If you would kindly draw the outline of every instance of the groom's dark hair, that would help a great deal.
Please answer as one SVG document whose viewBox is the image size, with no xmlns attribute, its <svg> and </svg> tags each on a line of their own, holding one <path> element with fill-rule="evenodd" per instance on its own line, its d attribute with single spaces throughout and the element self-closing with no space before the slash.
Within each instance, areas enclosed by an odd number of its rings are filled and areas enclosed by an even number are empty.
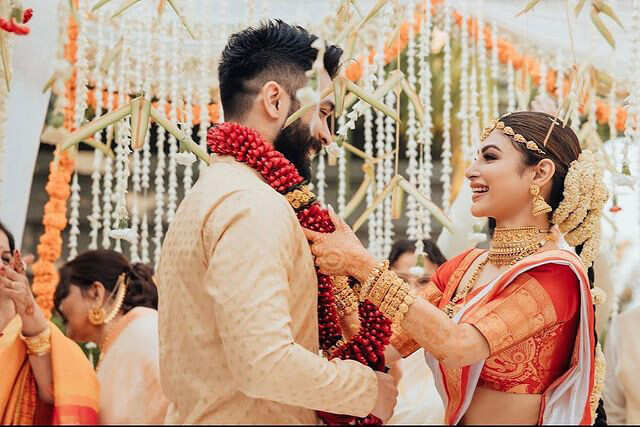
<svg viewBox="0 0 640 427">
<path fill-rule="evenodd" d="M 311 69 L 318 52 L 311 44 L 318 38 L 300 26 L 294 26 L 279 20 L 269 20 L 256 27 L 250 27 L 231 36 L 223 51 L 218 70 L 221 102 L 226 119 L 239 119 L 248 110 L 261 87 L 270 80 L 276 81 L 283 86 L 289 95 L 293 98 L 297 90 L 306 84 L 305 71 Z M 326 48 L 323 60 L 326 71 L 333 78 L 338 70 L 342 49 L 332 45 Z"/>
</svg>

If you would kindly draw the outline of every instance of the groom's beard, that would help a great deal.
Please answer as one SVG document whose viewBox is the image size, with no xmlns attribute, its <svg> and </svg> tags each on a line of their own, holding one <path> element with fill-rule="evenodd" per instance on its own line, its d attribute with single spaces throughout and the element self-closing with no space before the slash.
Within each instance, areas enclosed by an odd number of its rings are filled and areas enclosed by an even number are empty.
<svg viewBox="0 0 640 427">
<path fill-rule="evenodd" d="M 307 181 L 311 180 L 311 160 L 314 154 L 316 154 L 322 149 L 323 145 L 321 141 L 311 135 L 308 125 L 303 124 L 299 119 L 288 127 L 281 129 L 275 140 L 273 145 L 276 150 L 283 154 L 285 158 L 291 162 L 296 168 L 300 175 Z"/>
</svg>

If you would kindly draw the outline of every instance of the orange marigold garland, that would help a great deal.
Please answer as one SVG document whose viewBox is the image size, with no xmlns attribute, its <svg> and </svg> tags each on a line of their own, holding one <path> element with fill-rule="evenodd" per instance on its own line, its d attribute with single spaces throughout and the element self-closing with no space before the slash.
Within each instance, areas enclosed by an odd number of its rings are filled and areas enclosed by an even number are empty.
<svg viewBox="0 0 640 427">
<path fill-rule="evenodd" d="M 46 316 L 50 318 L 53 305 L 53 297 L 58 280 L 58 273 L 54 262 L 61 256 L 62 246 L 62 239 L 61 234 L 66 226 L 66 203 L 70 194 L 69 185 L 74 168 L 74 161 L 67 152 L 57 153 L 50 165 L 50 171 L 46 191 L 49 196 L 49 200 L 45 206 L 43 219 L 44 231 L 37 246 L 38 260 L 33 266 L 34 279 L 33 288 L 38 303 L 44 311 Z"/>
<path fill-rule="evenodd" d="M 67 202 L 71 192 L 70 183 L 75 166 L 75 162 L 69 153 L 56 150 L 54 154 L 54 158 L 50 164 L 48 181 L 45 188 L 50 200 L 45 204 L 43 219 L 44 232 L 40 237 L 37 248 L 38 260 L 33 266 L 33 291 L 36 296 L 36 300 L 47 317 L 50 318 L 53 305 L 53 297 L 59 278 L 55 263 L 61 256 L 63 243 L 62 232 L 67 224 L 66 212 Z M 73 121 L 75 108 L 76 74 L 75 68 L 72 76 L 65 84 L 66 107 L 64 109 L 64 127 L 70 131 L 74 130 Z M 68 38 L 65 48 L 65 57 L 69 63 L 75 64 L 76 60 L 78 28 L 74 20 L 70 16 L 68 28 Z M 73 0 L 76 5 L 77 0 Z"/>
</svg>

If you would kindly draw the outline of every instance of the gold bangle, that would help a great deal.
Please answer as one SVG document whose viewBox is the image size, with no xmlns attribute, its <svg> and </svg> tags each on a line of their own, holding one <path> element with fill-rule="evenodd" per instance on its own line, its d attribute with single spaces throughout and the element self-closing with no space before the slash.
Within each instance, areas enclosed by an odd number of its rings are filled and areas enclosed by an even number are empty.
<svg viewBox="0 0 640 427">
<path fill-rule="evenodd" d="M 411 305 L 415 301 L 415 297 L 409 285 L 401 279 L 392 271 L 386 270 L 373 285 L 373 288 L 367 298 L 371 302 L 376 305 L 383 314 L 395 324 L 402 322 Z"/>
<path fill-rule="evenodd" d="M 374 284 L 367 298 L 370 302 L 379 307 L 382 303 L 386 295 L 391 288 L 393 284 L 393 272 L 386 270 L 380 275 L 378 279 Z"/>
<path fill-rule="evenodd" d="M 396 286 L 392 286 L 389 290 L 385 296 L 384 300 L 383 301 L 380 305 L 380 311 L 382 312 L 386 312 L 393 302 L 400 289 L 400 288 Z"/>
<path fill-rule="evenodd" d="M 359 302 L 364 302 L 368 297 L 374 285 L 378 280 L 383 273 L 388 270 L 389 266 L 388 259 L 375 266 L 372 270 L 371 270 L 367 279 L 363 285 L 360 290 L 359 297 Z"/>
<path fill-rule="evenodd" d="M 22 339 L 26 346 L 28 355 L 33 356 L 42 356 L 50 352 L 51 348 L 51 330 L 48 325 L 45 330 L 38 334 L 32 337 L 26 337 L 20 333 L 21 340 Z"/>
</svg>

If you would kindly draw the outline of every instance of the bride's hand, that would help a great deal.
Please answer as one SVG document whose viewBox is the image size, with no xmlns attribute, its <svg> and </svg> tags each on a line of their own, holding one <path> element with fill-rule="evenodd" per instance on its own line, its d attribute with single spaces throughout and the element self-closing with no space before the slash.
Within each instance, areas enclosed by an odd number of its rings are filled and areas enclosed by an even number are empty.
<svg viewBox="0 0 640 427">
<path fill-rule="evenodd" d="M 310 243 L 312 253 L 315 258 L 315 263 L 321 273 L 332 276 L 341 275 L 351 276 L 362 282 L 363 270 L 365 280 L 368 273 L 368 267 L 371 262 L 375 265 L 375 260 L 367 251 L 358 238 L 348 225 L 334 212 L 331 206 L 329 206 L 329 214 L 331 219 L 335 226 L 335 231 L 332 233 L 321 233 L 302 228 L 305 234 Z"/>
</svg>

